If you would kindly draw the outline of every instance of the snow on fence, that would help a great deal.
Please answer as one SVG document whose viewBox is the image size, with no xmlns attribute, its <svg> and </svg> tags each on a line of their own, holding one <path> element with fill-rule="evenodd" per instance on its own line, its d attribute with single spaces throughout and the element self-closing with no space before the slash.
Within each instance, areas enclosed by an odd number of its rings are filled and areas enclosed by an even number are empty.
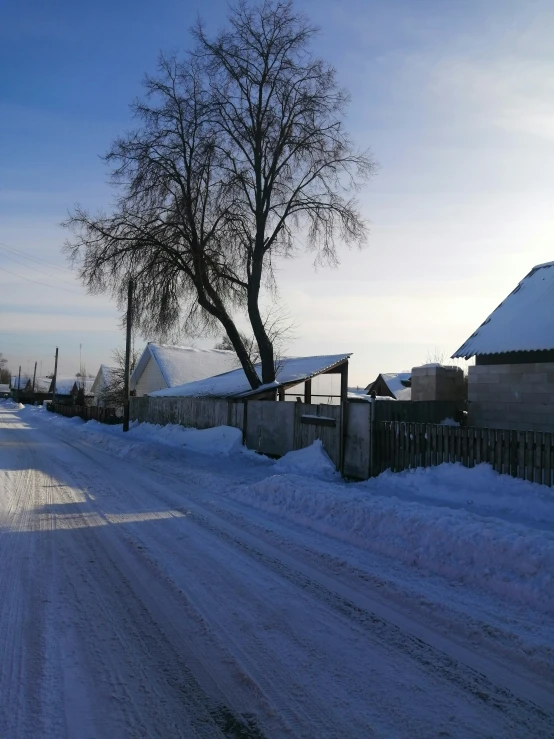
<svg viewBox="0 0 554 739">
<path fill-rule="evenodd" d="M 488 463 L 499 473 L 551 486 L 553 485 L 554 458 L 554 437 L 552 433 L 438 425 L 397 422 L 375 422 L 374 431 L 372 476 L 389 469 L 396 472 L 412 468 L 436 466 L 446 462 L 459 462 L 468 468 L 481 463 Z"/>
</svg>

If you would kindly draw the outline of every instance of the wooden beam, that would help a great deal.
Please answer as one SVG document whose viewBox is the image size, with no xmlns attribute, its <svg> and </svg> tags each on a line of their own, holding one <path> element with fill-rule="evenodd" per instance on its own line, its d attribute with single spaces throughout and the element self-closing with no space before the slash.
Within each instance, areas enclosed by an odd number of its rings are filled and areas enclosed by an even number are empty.
<svg viewBox="0 0 554 739">
<path fill-rule="evenodd" d="M 346 401 L 348 396 L 348 359 L 340 366 L 341 374 L 341 391 L 340 393 L 341 397 L 341 401 Z"/>
<path fill-rule="evenodd" d="M 311 391 L 312 383 L 311 378 L 305 380 L 305 385 L 304 400 L 305 404 L 311 404 Z"/>
</svg>

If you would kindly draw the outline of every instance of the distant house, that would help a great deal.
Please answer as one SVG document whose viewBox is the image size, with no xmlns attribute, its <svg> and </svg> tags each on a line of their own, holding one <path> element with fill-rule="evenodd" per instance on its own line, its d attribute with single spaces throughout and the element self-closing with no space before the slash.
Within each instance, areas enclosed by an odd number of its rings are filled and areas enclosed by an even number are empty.
<svg viewBox="0 0 554 739">
<path fill-rule="evenodd" d="M 475 358 L 475 366 L 469 367 L 468 384 L 468 423 L 475 426 L 521 430 L 554 431 L 554 261 L 534 267 L 529 273 L 454 354 L 454 358 Z"/>
<path fill-rule="evenodd" d="M 369 395 L 373 394 L 380 397 L 389 397 L 398 400 L 411 400 L 411 372 L 404 372 L 400 373 L 385 373 L 379 374 L 375 381 L 369 384 L 365 389 L 364 394 Z"/>
<path fill-rule="evenodd" d="M 247 379 L 242 367 L 228 372 L 193 382 L 148 394 L 155 397 L 194 397 L 215 398 L 233 400 L 248 399 L 292 401 L 300 399 L 307 403 L 319 404 L 319 397 L 312 393 L 312 380 L 325 375 L 340 375 L 340 382 L 337 397 L 338 402 L 347 398 L 348 364 L 350 354 L 286 358 L 280 361 L 275 382 L 252 389 Z M 330 401 L 330 393 L 326 392 L 323 396 L 328 404 Z M 261 378 L 261 365 L 256 363 L 255 368 Z"/>
<path fill-rule="evenodd" d="M 204 379 L 237 368 L 238 360 L 235 352 L 231 351 L 213 349 L 209 350 L 159 344 L 149 342 L 145 348 L 130 379 L 130 389 L 136 396 L 142 396 L 160 390 L 171 388 Z"/>
<path fill-rule="evenodd" d="M 97 405 L 103 405 L 103 398 L 102 400 L 103 393 L 107 386 L 112 382 L 114 369 L 106 365 L 101 364 L 97 374 L 91 386 L 91 393 L 94 397 L 94 403 Z"/>
</svg>

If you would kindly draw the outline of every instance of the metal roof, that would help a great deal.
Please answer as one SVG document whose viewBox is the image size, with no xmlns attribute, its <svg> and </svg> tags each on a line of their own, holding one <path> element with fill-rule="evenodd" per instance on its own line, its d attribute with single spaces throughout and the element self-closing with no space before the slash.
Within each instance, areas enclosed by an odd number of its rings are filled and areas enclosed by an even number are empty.
<svg viewBox="0 0 554 739">
<path fill-rule="evenodd" d="M 344 363 L 352 355 L 348 354 L 285 358 L 279 362 L 276 381 L 270 384 L 263 385 L 253 390 L 250 386 L 242 367 L 238 369 L 195 382 L 188 383 L 178 387 L 174 387 L 149 393 L 150 397 L 200 397 L 223 398 L 244 398 L 254 396 L 269 390 L 284 386 L 293 386 L 315 376 L 326 372 Z M 255 368 L 259 376 L 261 375 L 261 365 L 256 363 Z"/>
<path fill-rule="evenodd" d="M 451 358 L 469 358 L 475 355 L 528 351 L 554 350 L 554 261 L 533 267 L 529 273 L 454 354 Z"/>
</svg>

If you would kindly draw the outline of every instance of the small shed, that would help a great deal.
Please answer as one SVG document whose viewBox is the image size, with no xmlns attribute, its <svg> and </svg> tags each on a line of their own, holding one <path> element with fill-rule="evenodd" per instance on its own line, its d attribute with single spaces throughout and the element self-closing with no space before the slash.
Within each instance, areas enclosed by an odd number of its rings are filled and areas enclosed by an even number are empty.
<svg viewBox="0 0 554 739">
<path fill-rule="evenodd" d="M 338 402 L 347 398 L 348 380 L 348 361 L 351 354 L 285 358 L 279 362 L 275 382 L 261 386 L 254 390 L 250 386 L 242 367 L 228 372 L 184 385 L 149 393 L 152 397 L 198 397 L 237 400 L 249 399 L 256 400 L 278 400 L 283 401 L 300 399 L 306 403 L 317 402 L 312 392 L 312 382 L 314 378 L 324 375 L 340 375 L 340 389 L 336 395 Z M 257 374 L 261 378 L 261 364 L 257 363 L 255 367 Z M 332 397 L 326 392 L 325 398 Z"/>
<path fill-rule="evenodd" d="M 468 382 L 468 425 L 496 428 L 537 431 L 554 431 L 554 261 L 534 267 L 454 354 L 453 358 L 475 358 L 475 366 L 469 367 Z"/>
<path fill-rule="evenodd" d="M 364 393 L 367 395 L 374 395 L 380 397 L 389 397 L 396 400 L 411 400 L 411 372 L 402 372 L 398 373 L 382 373 L 371 383 L 366 387 Z"/>
<path fill-rule="evenodd" d="M 188 383 L 198 381 L 236 368 L 239 364 L 236 354 L 232 351 L 212 349 L 199 349 L 192 347 L 177 346 L 160 344 L 149 342 L 146 346 L 130 378 L 130 389 L 137 396 L 142 396 L 160 390 L 177 387 Z"/>
</svg>

